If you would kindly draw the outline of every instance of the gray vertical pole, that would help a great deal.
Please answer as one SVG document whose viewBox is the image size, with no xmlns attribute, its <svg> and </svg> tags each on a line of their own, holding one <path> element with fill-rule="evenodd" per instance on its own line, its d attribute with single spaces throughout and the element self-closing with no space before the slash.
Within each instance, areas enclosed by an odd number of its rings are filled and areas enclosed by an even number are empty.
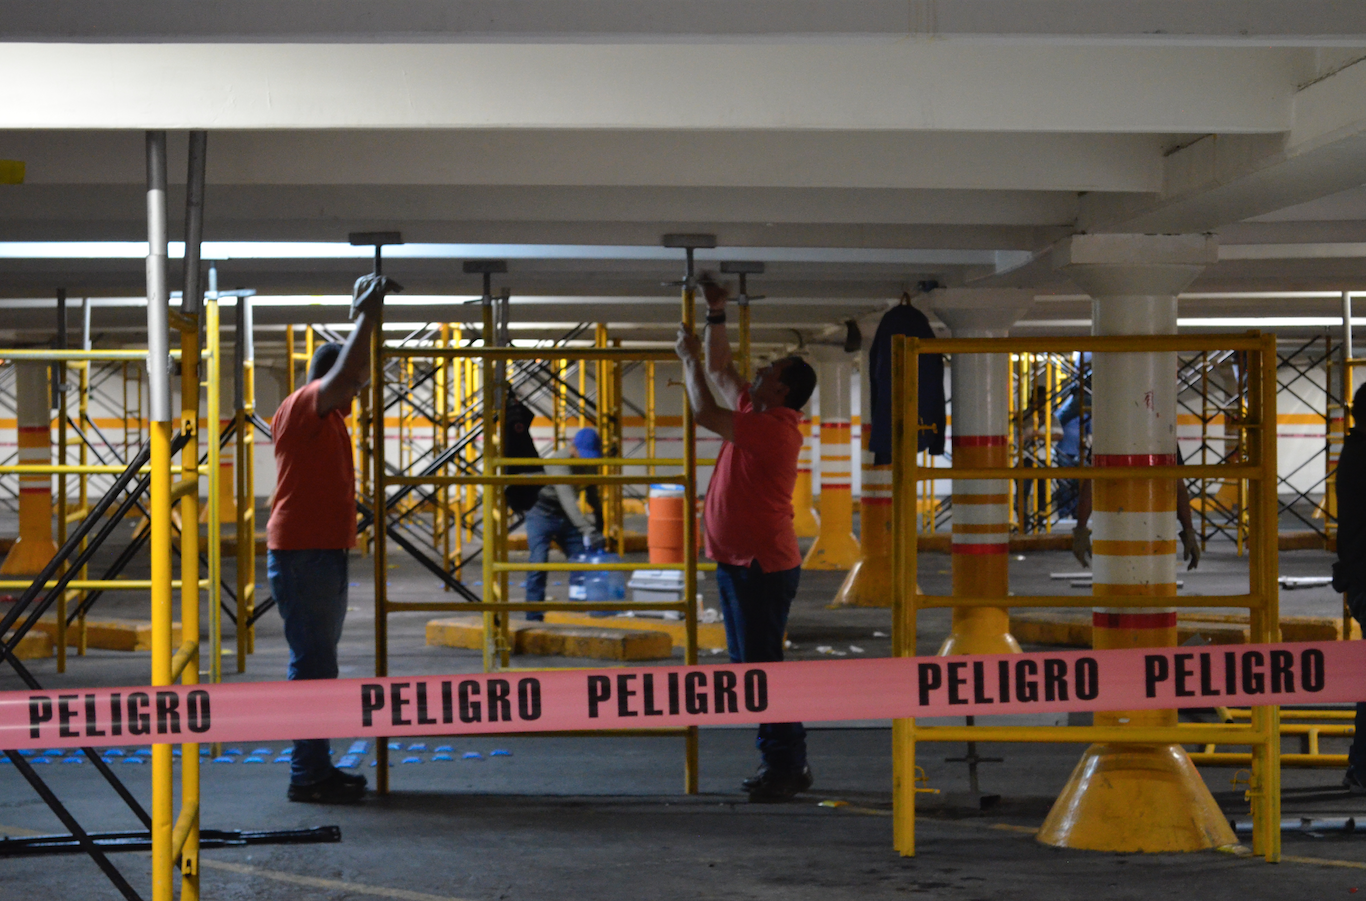
<svg viewBox="0 0 1366 901">
<path fill-rule="evenodd" d="M 149 249 L 146 263 L 149 397 L 150 422 L 171 422 L 171 408 L 169 366 L 168 288 L 167 269 L 166 132 L 149 130 L 146 135 L 147 165 L 147 204 Z"/>
<path fill-rule="evenodd" d="M 203 131 L 191 131 L 189 135 L 189 150 L 187 179 L 183 284 L 181 311 L 188 316 L 198 315 L 202 301 L 201 257 L 207 133 Z"/>
<path fill-rule="evenodd" d="M 85 296 L 82 300 L 82 349 L 88 351 L 92 349 L 91 321 L 91 299 Z"/>
</svg>

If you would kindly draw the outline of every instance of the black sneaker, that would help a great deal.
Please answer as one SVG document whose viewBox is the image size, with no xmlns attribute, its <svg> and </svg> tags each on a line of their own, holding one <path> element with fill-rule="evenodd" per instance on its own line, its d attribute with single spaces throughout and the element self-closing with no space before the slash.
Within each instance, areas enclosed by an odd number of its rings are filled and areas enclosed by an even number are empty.
<svg viewBox="0 0 1366 901">
<path fill-rule="evenodd" d="M 360 802 L 365 794 L 365 780 L 363 776 L 349 776 L 335 769 L 327 778 L 315 783 L 302 785 L 293 783 L 289 785 L 287 796 L 289 801 L 325 804 L 348 804 Z"/>
<path fill-rule="evenodd" d="M 789 801 L 797 794 L 810 788 L 814 784 L 810 766 L 803 766 L 801 770 L 781 772 L 765 767 L 754 777 L 754 784 L 747 787 L 750 803 L 774 803 Z"/>
<path fill-rule="evenodd" d="M 363 774 L 349 773 L 343 770 L 334 768 L 332 777 L 342 784 L 356 787 L 363 790 L 367 787 L 368 783 L 366 778 Z"/>
<path fill-rule="evenodd" d="M 1349 767 L 1346 771 L 1343 778 L 1342 785 L 1352 794 L 1366 794 L 1366 782 L 1363 781 L 1359 772 L 1353 767 Z"/>
</svg>

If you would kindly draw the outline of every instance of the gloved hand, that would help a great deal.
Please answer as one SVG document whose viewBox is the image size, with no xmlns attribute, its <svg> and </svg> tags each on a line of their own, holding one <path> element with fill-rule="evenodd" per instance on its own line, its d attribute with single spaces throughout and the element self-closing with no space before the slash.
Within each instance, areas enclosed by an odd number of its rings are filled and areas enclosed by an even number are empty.
<svg viewBox="0 0 1366 901">
<path fill-rule="evenodd" d="M 585 550 L 593 550 L 602 546 L 604 541 L 603 537 L 596 528 L 589 526 L 581 531 L 583 539 Z"/>
<path fill-rule="evenodd" d="M 350 319 L 354 321 L 363 309 L 374 304 L 382 304 L 385 296 L 390 293 L 397 293 L 403 291 L 403 286 L 388 277 L 371 273 L 358 278 L 353 289 L 353 299 L 350 312 Z"/>
<path fill-rule="evenodd" d="M 1072 551 L 1075 557 L 1083 567 L 1089 567 L 1092 554 L 1090 529 L 1078 523 L 1073 530 Z"/>
<path fill-rule="evenodd" d="M 1199 537 L 1189 530 L 1182 529 L 1179 534 L 1179 538 L 1183 546 L 1183 560 L 1189 561 L 1187 571 L 1196 569 L 1199 563 L 1201 552 Z"/>
</svg>

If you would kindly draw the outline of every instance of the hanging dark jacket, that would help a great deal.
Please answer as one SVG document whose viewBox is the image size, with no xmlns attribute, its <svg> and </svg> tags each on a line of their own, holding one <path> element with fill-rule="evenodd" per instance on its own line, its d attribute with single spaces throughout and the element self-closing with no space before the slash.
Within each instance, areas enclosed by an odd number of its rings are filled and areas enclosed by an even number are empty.
<svg viewBox="0 0 1366 901">
<path fill-rule="evenodd" d="M 885 314 L 879 324 L 869 354 L 872 417 L 870 443 L 875 465 L 891 464 L 892 426 L 891 393 L 891 343 L 893 335 L 905 335 L 931 340 L 935 335 L 926 315 L 907 302 L 894 307 Z M 918 418 L 920 426 L 932 426 L 919 431 L 918 450 L 927 450 L 934 455 L 943 455 L 945 448 L 945 433 L 947 424 L 943 357 L 939 354 L 920 354 L 919 359 L 919 377 Z"/>
</svg>

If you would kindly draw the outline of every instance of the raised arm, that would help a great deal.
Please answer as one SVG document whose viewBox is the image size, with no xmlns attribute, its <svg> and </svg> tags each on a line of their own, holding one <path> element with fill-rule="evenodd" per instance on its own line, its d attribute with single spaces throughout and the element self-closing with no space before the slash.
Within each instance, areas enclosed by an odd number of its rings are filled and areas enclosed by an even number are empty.
<svg viewBox="0 0 1366 901">
<path fill-rule="evenodd" d="M 700 281 L 707 301 L 708 319 L 706 330 L 705 355 L 707 376 L 720 394 L 723 401 L 733 409 L 739 407 L 739 397 L 744 388 L 744 382 L 734 364 L 726 330 L 725 319 L 726 307 L 729 296 L 727 289 L 705 274 Z"/>
<path fill-rule="evenodd" d="M 374 309 L 379 305 L 377 300 L 375 306 L 362 309 L 351 334 L 346 340 L 334 365 L 321 379 L 317 400 L 317 412 L 321 418 L 336 409 L 346 409 L 368 380 L 369 373 L 371 337 L 374 325 Z"/>
<path fill-rule="evenodd" d="M 701 358 L 702 351 L 701 342 L 692 330 L 680 323 L 676 344 L 676 351 L 683 365 L 684 385 L 697 424 L 719 435 L 725 441 L 734 441 L 733 410 L 720 406 L 716 401 L 707 383 L 707 378 Z"/>
</svg>

